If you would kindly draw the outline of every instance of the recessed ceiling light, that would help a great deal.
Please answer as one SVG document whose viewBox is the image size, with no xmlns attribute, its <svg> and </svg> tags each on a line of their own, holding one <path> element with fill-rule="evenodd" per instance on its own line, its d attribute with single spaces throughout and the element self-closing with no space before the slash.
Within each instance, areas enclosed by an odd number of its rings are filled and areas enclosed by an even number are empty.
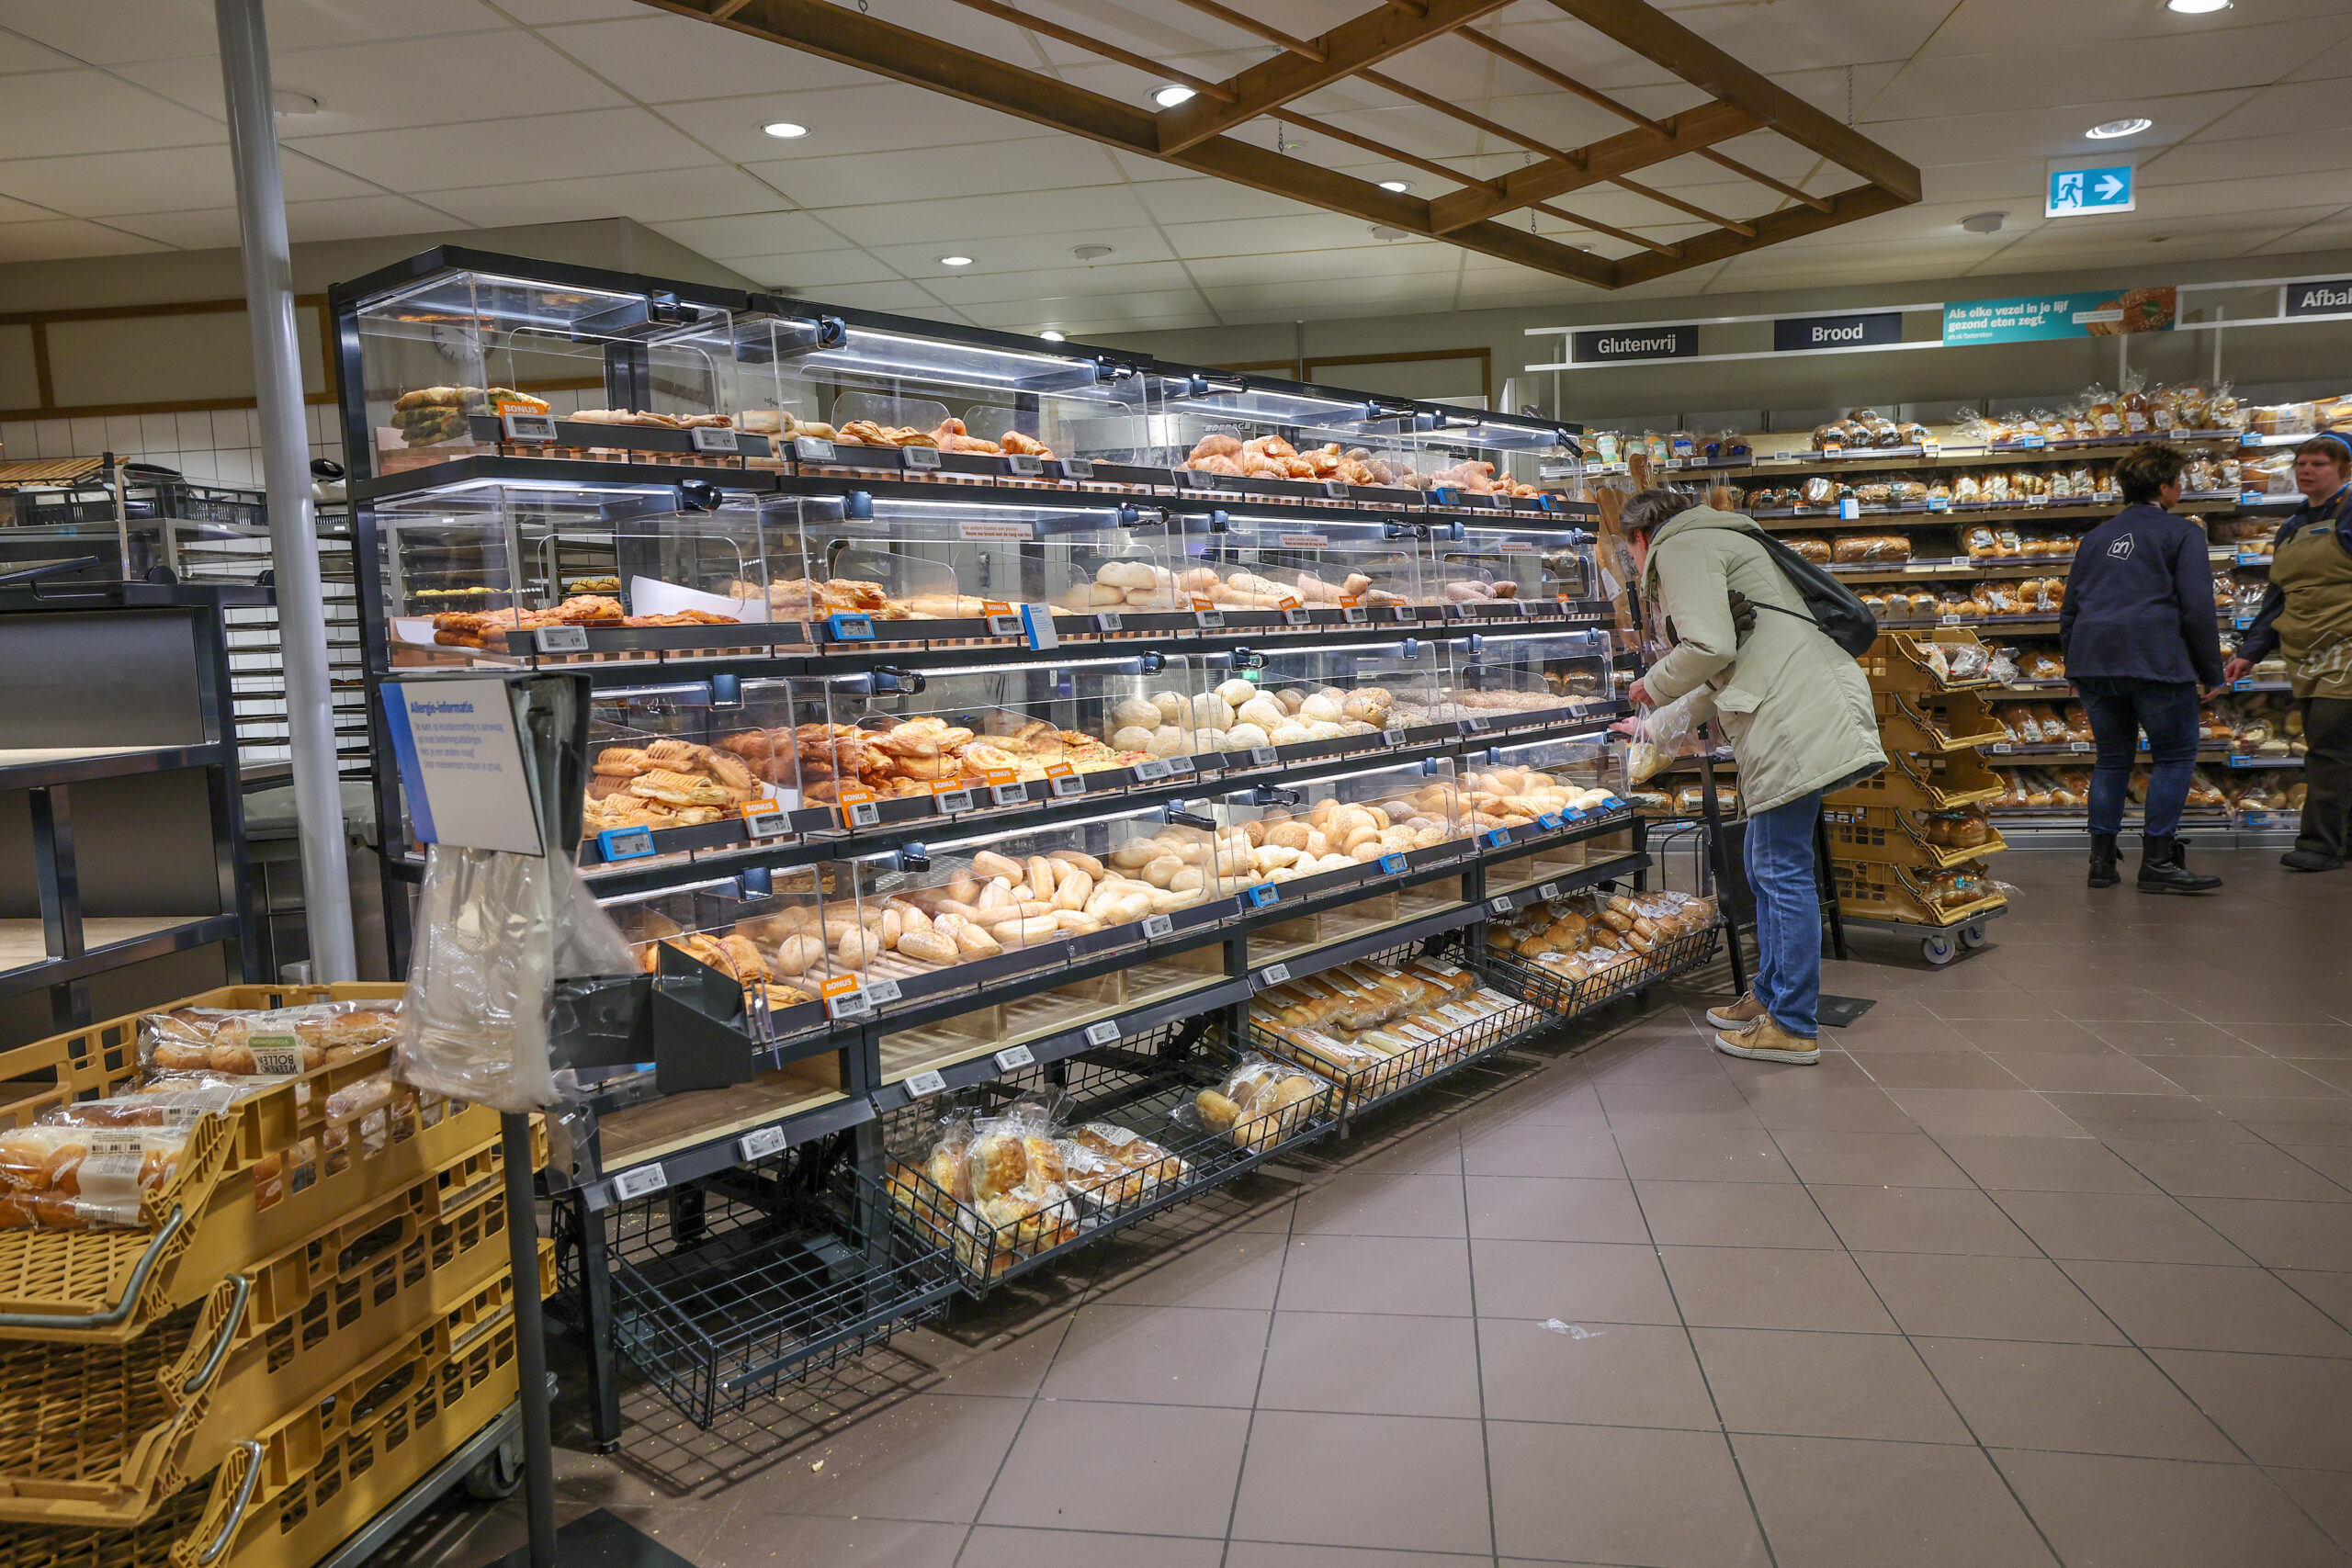
<svg viewBox="0 0 2352 1568">
<path fill-rule="evenodd" d="M 2232 0 L 2166 0 L 2167 8 L 2177 13 L 2191 15 L 2202 15 L 2231 8 Z"/>
<path fill-rule="evenodd" d="M 1151 95 L 1152 103 L 1162 108 L 1171 108 L 1189 101 L 1196 96 L 1196 89 L 1178 85 L 1168 85 L 1156 89 Z"/>
<path fill-rule="evenodd" d="M 2108 140 L 2128 137 L 2151 129 L 2154 123 L 2149 118 L 2128 117 L 2101 123 L 2089 129 L 2085 134 L 2091 140 Z"/>
<path fill-rule="evenodd" d="M 760 129 L 770 137 L 786 140 L 797 139 L 808 134 L 808 127 L 793 122 L 781 120 L 763 124 Z"/>
<path fill-rule="evenodd" d="M 1391 225 L 1370 225 L 1369 231 L 1374 238 L 1387 242 L 1410 238 L 1409 231 Z"/>
<path fill-rule="evenodd" d="M 1114 248 L 1108 245 L 1090 243 L 1074 246 L 1071 253 L 1075 258 L 1083 263 L 1091 263 L 1114 253 Z"/>
<path fill-rule="evenodd" d="M 2001 231 L 2007 214 L 2004 211 L 1985 211 L 1965 217 L 1960 220 L 1960 227 L 1970 232 L 1988 235 Z"/>
<path fill-rule="evenodd" d="M 972 265 L 973 257 L 958 254 L 950 254 L 937 258 L 939 265 L 951 267 L 961 267 Z"/>
<path fill-rule="evenodd" d="M 1038 333 L 1039 337 L 1045 341 L 1059 343 L 1066 340 L 1063 333 L 1051 329 L 1045 329 Z"/>
<path fill-rule="evenodd" d="M 273 90 L 273 107 L 276 114 L 292 116 L 310 116 L 321 113 L 321 100 L 314 96 L 296 89 L 279 87 Z"/>
<path fill-rule="evenodd" d="M 1402 180 L 1379 181 L 1379 188 L 1394 193 L 1405 193 L 1411 189 L 1410 182 Z"/>
</svg>

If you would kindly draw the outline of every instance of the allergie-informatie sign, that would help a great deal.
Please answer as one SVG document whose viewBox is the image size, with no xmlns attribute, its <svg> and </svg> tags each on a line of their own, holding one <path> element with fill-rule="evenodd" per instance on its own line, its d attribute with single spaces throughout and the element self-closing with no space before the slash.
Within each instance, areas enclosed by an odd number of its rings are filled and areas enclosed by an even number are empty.
<svg viewBox="0 0 2352 1568">
<path fill-rule="evenodd" d="M 421 841 L 537 855 L 546 852 L 522 756 L 510 692 L 505 682 L 489 678 L 387 682 L 381 689 L 414 835 Z"/>
</svg>

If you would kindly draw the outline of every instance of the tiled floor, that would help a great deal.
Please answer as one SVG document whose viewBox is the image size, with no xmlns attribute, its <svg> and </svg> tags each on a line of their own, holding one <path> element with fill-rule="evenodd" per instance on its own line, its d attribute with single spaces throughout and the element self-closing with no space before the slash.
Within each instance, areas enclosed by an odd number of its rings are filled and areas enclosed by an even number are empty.
<svg viewBox="0 0 2352 1568">
<path fill-rule="evenodd" d="M 1331 1160 L 1280 1172 L 1092 1258 L 1090 1271 L 1037 1280 L 707 1434 L 641 1395 L 621 1456 L 563 1455 L 565 1509 L 609 1506 L 701 1567 L 975 1568 L 1115 1562 L 1138 1568 L 1427 1568 L 1562 1562 L 1731 1568 L 2314 1565 L 2352 1562 L 2352 881 L 2286 876 L 2268 854 L 2199 855 L 2232 885 L 2201 902 L 2085 890 L 2075 856 L 2014 852 L 2000 865 L 2023 889 L 1992 947 L 1940 972 L 1879 938 L 1880 963 L 1833 964 L 1830 989 L 1880 1000 L 1813 1070 L 1736 1062 L 1707 1050 L 1695 990 L 1663 998 L 1588 1053 L 1541 1056 L 1402 1109 Z M 517 1540 L 512 1508 L 442 1512 L 378 1562 L 476 1568 Z"/>
</svg>

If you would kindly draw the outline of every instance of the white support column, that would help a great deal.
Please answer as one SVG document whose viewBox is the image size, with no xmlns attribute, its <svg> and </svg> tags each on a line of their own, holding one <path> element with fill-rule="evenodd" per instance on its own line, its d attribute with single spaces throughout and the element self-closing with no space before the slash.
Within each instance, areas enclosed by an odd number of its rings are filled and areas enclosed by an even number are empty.
<svg viewBox="0 0 2352 1568">
<path fill-rule="evenodd" d="M 356 968 L 315 519 L 311 494 L 288 244 L 273 114 L 273 89 L 262 0 L 215 0 L 256 385 L 290 742 L 307 924 L 314 978 L 322 983 L 355 979 Z"/>
</svg>

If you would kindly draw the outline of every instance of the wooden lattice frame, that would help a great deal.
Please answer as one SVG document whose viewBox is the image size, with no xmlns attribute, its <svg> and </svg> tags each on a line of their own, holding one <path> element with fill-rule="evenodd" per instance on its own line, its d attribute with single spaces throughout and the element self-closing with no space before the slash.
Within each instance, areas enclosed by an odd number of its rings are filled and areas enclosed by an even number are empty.
<svg viewBox="0 0 2352 1568">
<path fill-rule="evenodd" d="M 1656 120 L 1470 25 L 1503 8 L 1510 0 L 1390 0 L 1312 39 L 1296 39 L 1218 0 L 1171 0 L 1272 44 L 1277 51 L 1225 82 L 1208 82 L 1000 0 L 957 0 L 968 8 L 1195 89 L 1193 99 L 1156 114 L 826 0 L 647 0 L 643 2 L 1170 164 L 1606 288 L 1623 288 L 1918 202 L 1918 170 L 1639 0 L 1548 0 L 1560 10 L 1709 95 L 1709 102 Z M 1561 149 L 1431 96 L 1377 69 L 1385 62 L 1449 34 L 1491 52 L 1550 85 L 1626 118 L 1634 129 L 1579 148 Z M 1527 150 L 1536 161 L 1500 178 L 1481 179 L 1289 108 L 1300 97 L 1351 76 Z M 1261 116 L 1297 126 L 1439 176 L 1460 188 L 1429 198 L 1394 191 L 1227 135 Z M 1752 219 L 1720 216 L 1630 177 L 1641 168 L 1693 153 L 1770 190 L 1782 205 Z M 1716 144 L 1767 128 L 1862 181 L 1829 196 L 1805 193 L 1717 151 Z M 1669 244 L 1557 207 L 1557 197 L 1610 183 L 1712 227 Z M 1639 247 L 1639 253 L 1613 260 L 1498 220 L 1530 208 Z"/>
</svg>

